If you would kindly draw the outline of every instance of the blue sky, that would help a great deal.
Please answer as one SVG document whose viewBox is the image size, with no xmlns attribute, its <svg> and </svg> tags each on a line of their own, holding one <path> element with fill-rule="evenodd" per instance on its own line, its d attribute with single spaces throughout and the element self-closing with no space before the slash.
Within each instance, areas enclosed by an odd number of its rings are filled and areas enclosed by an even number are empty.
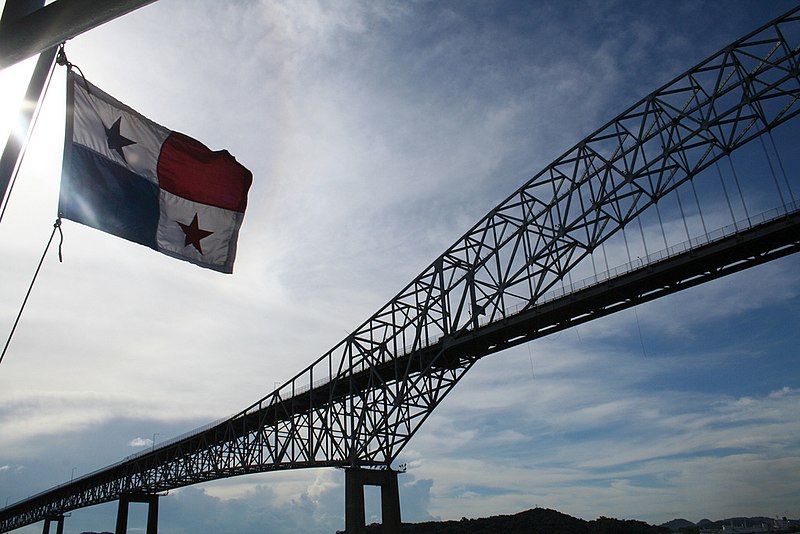
<svg viewBox="0 0 800 534">
<path fill-rule="evenodd" d="M 67 53 L 93 83 L 158 122 L 233 153 L 255 176 L 232 277 L 207 271 L 66 221 L 63 265 L 50 253 L 0 374 L 0 506 L 107 465 L 153 444 L 237 411 L 294 375 L 368 317 L 482 216 L 521 183 L 633 102 L 755 27 L 790 9 L 795 2 L 335 2 L 229 2 L 163 0 L 68 42 Z M 454 519 L 520 511 L 539 505 L 588 519 L 602 515 L 656 522 L 756 514 L 800 517 L 800 364 L 798 358 L 800 259 L 790 257 L 483 359 L 434 413 L 398 458 L 410 468 L 400 479 L 404 520 Z M 330 532 L 343 526 L 343 472 L 311 470 L 242 477 L 176 490 L 161 501 L 161 532 Z M 57 72 L 0 232 L 0 332 L 9 330 L 55 218 L 63 131 L 64 72 Z M 0 72 L 2 136 L 6 135 L 30 62 Z M 66 533 L 113 529 L 115 504 L 77 511 L 66 523 Z M 788 127 L 775 133 L 790 171 L 798 166 L 796 138 Z M 767 189 L 745 161 L 736 162 L 749 192 Z M 144 528 L 143 509 L 135 510 L 130 531 Z"/>
</svg>

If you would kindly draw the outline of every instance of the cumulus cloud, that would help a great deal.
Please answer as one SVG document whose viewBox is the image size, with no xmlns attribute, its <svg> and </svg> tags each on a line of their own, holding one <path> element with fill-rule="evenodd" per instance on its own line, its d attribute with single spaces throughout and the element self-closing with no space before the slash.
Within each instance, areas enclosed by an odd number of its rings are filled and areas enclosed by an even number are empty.
<svg viewBox="0 0 800 534">
<path fill-rule="evenodd" d="M 137 448 L 144 447 L 148 447 L 153 445 L 153 439 L 137 437 L 129 442 L 129 446 Z"/>
<path fill-rule="evenodd" d="M 616 510 L 616 516 L 634 516 L 656 522 L 668 520 L 674 511 L 685 510 L 684 515 L 702 517 L 713 506 L 722 515 L 738 508 L 754 511 L 768 500 L 759 498 L 760 505 L 746 502 L 746 495 L 764 495 L 743 482 L 751 476 L 754 485 L 773 494 L 773 506 L 792 507 L 785 488 L 792 486 L 791 476 L 780 475 L 780 466 L 791 468 L 800 456 L 796 438 L 800 433 L 800 425 L 792 414 L 800 408 L 800 391 L 787 385 L 738 397 L 715 390 L 687 390 L 674 383 L 642 388 L 652 374 L 664 373 L 670 365 L 682 366 L 681 359 L 659 361 L 655 367 L 646 359 L 630 359 L 630 354 L 605 354 L 609 368 L 569 367 L 557 374 L 547 374 L 545 365 L 536 379 L 531 378 L 526 350 L 515 349 L 503 369 L 499 363 L 479 375 L 464 378 L 466 390 L 455 390 L 428 422 L 436 430 L 422 431 L 409 447 L 411 473 L 437 481 L 432 489 L 432 514 L 451 518 L 466 507 L 478 515 L 545 505 L 589 518 Z M 712 493 L 715 486 L 728 487 L 737 479 L 736 492 L 710 501 L 700 499 L 700 490 Z M 690 481 L 704 489 L 685 493 L 680 489 Z M 702 360 L 704 355 L 696 352 L 693 357 Z M 772 478 L 775 490 L 768 490 Z"/>
</svg>

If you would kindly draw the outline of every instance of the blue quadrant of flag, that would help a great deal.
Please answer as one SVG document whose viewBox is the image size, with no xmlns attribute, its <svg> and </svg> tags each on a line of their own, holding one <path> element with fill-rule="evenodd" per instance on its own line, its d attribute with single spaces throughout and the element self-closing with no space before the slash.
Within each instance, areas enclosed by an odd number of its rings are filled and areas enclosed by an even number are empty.
<svg viewBox="0 0 800 534">
<path fill-rule="evenodd" d="M 79 145 L 74 145 L 72 155 L 69 181 L 62 181 L 59 210 L 61 216 L 116 236 L 157 250 L 155 238 L 159 219 L 158 199 L 160 190 L 157 185 L 96 153 Z"/>
</svg>

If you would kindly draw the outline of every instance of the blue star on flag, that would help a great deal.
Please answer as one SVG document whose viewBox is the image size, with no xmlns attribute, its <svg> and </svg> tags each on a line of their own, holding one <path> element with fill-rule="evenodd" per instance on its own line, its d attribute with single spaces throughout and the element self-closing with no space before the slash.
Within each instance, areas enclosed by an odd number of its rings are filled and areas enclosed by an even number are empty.
<svg viewBox="0 0 800 534">
<path fill-rule="evenodd" d="M 127 162 L 122 148 L 129 145 L 135 144 L 137 143 L 121 135 L 120 129 L 121 127 L 121 117 L 109 128 L 105 128 L 105 132 L 107 137 L 107 144 L 109 149 L 114 150 L 119 154 L 123 161 Z"/>
</svg>

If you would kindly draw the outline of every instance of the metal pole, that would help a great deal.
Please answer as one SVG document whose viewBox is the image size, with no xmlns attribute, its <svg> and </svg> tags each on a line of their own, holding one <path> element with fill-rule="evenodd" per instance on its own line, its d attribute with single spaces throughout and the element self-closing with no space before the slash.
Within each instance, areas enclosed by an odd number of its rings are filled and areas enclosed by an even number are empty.
<svg viewBox="0 0 800 534">
<path fill-rule="evenodd" d="M 41 53 L 29 83 L 28 88 L 19 113 L 20 117 L 19 123 L 21 130 L 11 132 L 0 160 L 0 208 L 6 196 L 9 183 L 18 165 L 25 140 L 28 136 L 34 111 L 40 100 L 51 68 L 56 55 L 56 47 Z M 0 23 L 3 31 L 14 25 L 17 20 L 40 8 L 44 5 L 44 0 L 7 0 Z"/>
<path fill-rule="evenodd" d="M 41 8 L 45 2 L 44 0 L 7 0 L 4 7 L 2 17 L 0 20 L 0 25 L 3 25 L 5 29 L 9 23 L 14 22 L 28 15 Z"/>
<path fill-rule="evenodd" d="M 7 26 L 0 33 L 0 68 L 4 68 L 59 44 L 89 30 L 153 2 L 156 0 L 59 0 L 41 8 L 44 2 L 37 0 L 16 0 L 22 2 L 37 1 L 40 9 L 29 11 Z"/>
<path fill-rule="evenodd" d="M 19 119 L 20 130 L 11 132 L 0 160 L 0 206 L 4 205 L 2 201 L 6 198 L 10 181 L 19 164 L 24 144 L 30 134 L 33 115 L 41 100 L 46 82 L 56 56 L 57 48 L 55 47 L 40 54 L 19 113 Z"/>
</svg>

